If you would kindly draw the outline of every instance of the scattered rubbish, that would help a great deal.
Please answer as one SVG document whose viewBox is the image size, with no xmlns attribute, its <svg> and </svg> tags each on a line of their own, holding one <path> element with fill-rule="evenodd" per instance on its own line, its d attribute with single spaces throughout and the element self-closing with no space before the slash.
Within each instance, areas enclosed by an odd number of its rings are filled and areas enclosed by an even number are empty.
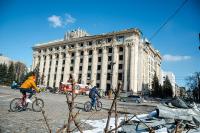
<svg viewBox="0 0 200 133">
<path fill-rule="evenodd" d="M 123 133 L 140 132 L 158 132 L 156 133 L 164 132 L 168 133 L 168 132 L 172 133 L 174 132 L 179 133 L 184 132 L 193 133 L 200 132 L 200 110 L 195 103 L 191 104 L 189 104 L 185 102 L 179 98 L 172 100 L 170 103 L 158 104 L 156 110 L 151 112 L 145 117 L 138 119 L 137 120 L 133 119 L 128 123 L 127 123 L 122 126 L 123 132 Z"/>
<path fill-rule="evenodd" d="M 144 114 L 138 115 L 130 114 L 125 117 L 127 118 L 121 117 L 118 120 L 118 125 L 122 125 L 118 129 L 118 133 L 199 133 L 200 131 L 200 110 L 196 104 L 195 103 L 191 104 L 189 104 L 185 102 L 179 98 L 177 98 L 168 103 L 158 104 L 156 109 L 148 114 Z M 83 131 L 86 133 L 95 132 L 99 133 L 103 133 L 106 122 L 106 118 L 105 120 L 88 120 L 84 122 L 91 125 L 92 125 L 95 129 Z M 115 122 L 115 118 L 111 118 L 111 122 L 110 126 L 114 127 Z M 132 118 L 130 121 L 127 121 L 127 119 Z"/>
</svg>

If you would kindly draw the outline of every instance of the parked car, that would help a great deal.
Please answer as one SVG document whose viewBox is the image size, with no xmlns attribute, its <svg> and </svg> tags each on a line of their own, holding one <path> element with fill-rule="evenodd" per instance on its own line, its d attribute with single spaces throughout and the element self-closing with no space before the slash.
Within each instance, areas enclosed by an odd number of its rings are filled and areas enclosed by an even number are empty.
<svg viewBox="0 0 200 133">
<path fill-rule="evenodd" d="M 77 85 L 79 89 L 79 93 L 82 94 L 87 95 L 87 94 L 89 91 L 89 86 L 84 84 L 75 84 Z"/>
<path fill-rule="evenodd" d="M 137 95 L 130 95 L 127 97 L 120 97 L 120 101 L 125 102 L 129 102 L 142 103 L 143 102 L 143 98 Z"/>
<path fill-rule="evenodd" d="M 86 94 L 89 90 L 89 89 L 88 85 L 80 84 L 76 83 L 75 86 L 74 93 L 77 94 Z M 66 83 L 61 82 L 59 88 L 59 92 L 62 93 L 71 93 L 72 91 L 72 84 L 68 82 Z"/>
<path fill-rule="evenodd" d="M 46 90 L 52 93 L 56 93 L 57 91 L 57 87 L 51 88 L 53 87 L 46 87 Z"/>
</svg>

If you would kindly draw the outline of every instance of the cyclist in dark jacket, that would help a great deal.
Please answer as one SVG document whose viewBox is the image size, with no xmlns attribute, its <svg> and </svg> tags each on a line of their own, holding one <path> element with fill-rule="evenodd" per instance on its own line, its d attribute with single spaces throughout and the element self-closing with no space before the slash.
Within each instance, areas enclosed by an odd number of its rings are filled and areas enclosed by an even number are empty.
<svg viewBox="0 0 200 133">
<path fill-rule="evenodd" d="M 99 95 L 97 96 L 101 97 L 97 90 L 96 86 L 95 86 L 90 90 L 89 95 L 90 100 L 91 99 L 92 106 L 93 108 L 96 104 L 96 96 Z"/>
</svg>

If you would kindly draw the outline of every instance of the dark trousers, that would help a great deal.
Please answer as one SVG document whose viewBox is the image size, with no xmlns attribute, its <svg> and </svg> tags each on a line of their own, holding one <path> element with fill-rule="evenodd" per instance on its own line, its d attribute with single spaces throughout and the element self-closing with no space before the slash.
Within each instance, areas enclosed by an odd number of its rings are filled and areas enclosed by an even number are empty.
<svg viewBox="0 0 200 133">
<path fill-rule="evenodd" d="M 91 100 L 92 107 L 95 107 L 96 103 L 96 98 L 94 97 L 92 97 Z"/>
<path fill-rule="evenodd" d="M 35 92 L 31 89 L 33 88 L 26 89 L 20 88 L 20 92 L 24 95 L 26 95 L 26 93 L 30 93 L 29 97 L 28 98 L 30 99 L 34 93 Z"/>
</svg>

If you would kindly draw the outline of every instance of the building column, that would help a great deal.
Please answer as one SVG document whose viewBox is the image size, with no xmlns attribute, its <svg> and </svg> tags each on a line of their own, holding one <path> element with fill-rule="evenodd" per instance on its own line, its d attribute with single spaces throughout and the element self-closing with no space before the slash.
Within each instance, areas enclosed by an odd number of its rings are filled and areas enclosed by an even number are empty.
<svg viewBox="0 0 200 133">
<path fill-rule="evenodd" d="M 74 68 L 74 77 L 75 81 L 78 81 L 79 70 L 80 58 L 80 54 L 78 50 L 75 52 L 75 56 L 74 61 L 75 61 Z"/>
<path fill-rule="evenodd" d="M 106 83 L 107 79 L 107 70 L 108 58 L 107 51 L 106 47 L 103 47 L 102 56 L 102 62 L 101 66 L 102 68 L 101 73 L 100 88 L 104 91 L 106 91 L 106 85 L 107 81 Z"/>
<path fill-rule="evenodd" d="M 59 55 L 57 70 L 56 77 L 56 85 L 54 86 L 59 87 L 60 82 L 61 78 L 62 67 L 62 63 L 63 57 L 61 52 Z"/>
<path fill-rule="evenodd" d="M 135 42 L 134 44 L 131 44 L 131 53 L 130 68 L 130 89 L 134 92 L 132 93 L 137 94 L 138 92 L 138 88 L 136 87 L 138 87 L 137 83 L 138 77 L 138 43 Z"/>
<path fill-rule="evenodd" d="M 39 59 L 39 57 L 37 56 L 35 56 L 34 64 L 33 69 L 33 71 L 36 67 L 38 63 Z"/>
<path fill-rule="evenodd" d="M 138 47 L 138 51 L 139 51 L 137 56 L 138 56 L 139 61 L 138 59 L 138 66 L 137 64 L 138 68 L 138 91 L 142 93 L 144 92 L 142 92 L 143 90 L 143 76 L 144 78 L 143 73 L 143 66 L 144 68 L 143 59 L 143 45 L 141 43 L 141 41 Z"/>
<path fill-rule="evenodd" d="M 127 85 L 128 81 L 127 83 L 128 79 L 128 54 L 129 56 L 128 51 L 128 47 L 126 44 L 124 47 L 124 66 L 123 71 L 124 69 L 124 73 L 123 77 L 124 75 L 123 84 L 123 90 L 126 91 L 127 91 L 128 87 L 128 83 Z"/>
<path fill-rule="evenodd" d="M 113 56 L 113 63 L 116 63 L 113 65 L 112 76 L 112 89 L 115 89 L 113 90 L 117 89 L 118 79 L 118 71 L 119 57 L 118 47 L 117 46 L 113 46 L 113 53 L 114 51 Z"/>
<path fill-rule="evenodd" d="M 32 64 L 31 69 L 32 72 L 35 67 L 35 64 L 36 56 L 33 56 Z"/>
<path fill-rule="evenodd" d="M 138 93 L 138 80 L 140 80 L 138 77 L 138 46 L 139 40 L 135 42 L 134 47 L 134 59 L 135 57 L 134 62 L 134 87 L 132 88 L 134 88 L 133 92 L 136 93 Z"/>
<path fill-rule="evenodd" d="M 129 77 L 130 75 L 130 80 L 129 85 L 130 83 L 129 87 L 131 91 L 132 90 L 134 93 L 134 46 L 135 45 L 131 44 L 130 49 L 130 72 Z"/>
<path fill-rule="evenodd" d="M 82 84 L 86 84 L 87 83 L 87 79 L 88 65 L 88 52 L 85 48 L 84 53 L 83 61 L 82 70 L 82 77 L 81 82 Z"/>
<path fill-rule="evenodd" d="M 40 81 L 39 84 L 44 84 L 42 83 L 42 79 L 44 72 L 43 74 L 44 64 L 44 55 L 41 55 L 40 63 L 39 70 L 39 77 Z"/>
<path fill-rule="evenodd" d="M 51 68 L 50 77 L 49 86 L 52 87 L 53 87 L 54 81 L 55 70 L 56 62 L 56 56 L 54 53 L 52 56 Z"/>
<path fill-rule="evenodd" d="M 48 54 L 46 57 L 45 71 L 44 74 L 44 85 L 47 86 L 48 78 L 48 76 L 49 72 L 48 74 L 49 70 L 49 65 L 50 59 L 49 61 L 50 58 Z"/>
<path fill-rule="evenodd" d="M 39 58 L 38 54 L 34 52 L 33 64 L 32 65 L 32 70 L 34 70 L 38 63 L 39 59 Z"/>
<path fill-rule="evenodd" d="M 70 73 L 70 59 L 71 61 L 70 56 L 68 52 L 64 53 L 66 54 L 65 62 L 64 71 L 63 78 L 63 82 L 66 83 L 68 81 Z"/>
<path fill-rule="evenodd" d="M 93 48 L 92 62 L 92 70 L 91 74 L 92 86 L 96 86 L 96 82 L 97 70 L 97 63 L 98 59 L 97 52 L 96 48 Z"/>
</svg>

